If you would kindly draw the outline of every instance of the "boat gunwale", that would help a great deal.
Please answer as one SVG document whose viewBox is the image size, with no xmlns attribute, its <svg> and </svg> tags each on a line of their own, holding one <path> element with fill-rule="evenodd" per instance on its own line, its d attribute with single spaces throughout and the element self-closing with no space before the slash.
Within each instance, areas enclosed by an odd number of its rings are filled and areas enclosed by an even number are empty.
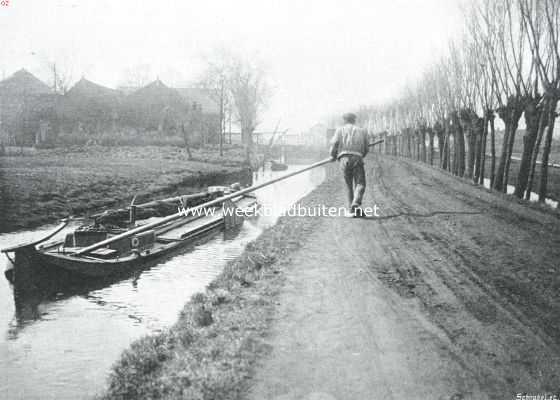
<svg viewBox="0 0 560 400">
<path fill-rule="evenodd" d="M 72 253 L 63 253 L 57 251 L 64 242 L 62 239 L 55 242 L 47 243 L 46 246 L 31 246 L 21 247 L 14 250 L 33 255 L 56 267 L 86 276 L 98 276 L 98 274 L 91 274 L 79 269 L 80 265 L 84 267 L 104 266 L 109 268 L 129 264 L 135 261 L 148 261 L 180 247 L 185 245 L 185 243 L 193 240 L 225 225 L 224 214 L 217 216 L 208 216 L 210 220 L 190 232 L 186 231 L 186 236 L 167 242 L 158 242 L 157 237 L 155 241 L 158 245 L 155 250 L 151 249 L 137 250 L 123 256 L 118 256 L 114 258 L 98 258 L 85 254 L 76 255 Z M 255 197 L 241 195 L 235 201 L 239 201 L 245 198 L 253 200 L 243 208 L 254 207 L 257 202 Z M 165 234 L 168 230 L 169 226 L 177 224 L 177 221 L 170 221 L 170 223 L 162 225 L 161 234 Z M 180 228 L 180 226 L 205 217 L 203 214 L 201 217 L 192 218 L 188 218 L 184 223 L 172 228 Z M 57 264 L 57 260 L 63 263 L 70 263 L 67 265 L 63 265 Z M 101 272 L 99 276 L 112 274 Z"/>
</svg>

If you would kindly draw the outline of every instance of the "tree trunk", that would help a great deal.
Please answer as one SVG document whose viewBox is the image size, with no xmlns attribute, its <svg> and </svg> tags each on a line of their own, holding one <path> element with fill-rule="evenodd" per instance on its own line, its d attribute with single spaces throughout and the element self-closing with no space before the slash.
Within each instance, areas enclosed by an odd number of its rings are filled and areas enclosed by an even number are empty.
<svg viewBox="0 0 560 400">
<path fill-rule="evenodd" d="M 414 133 L 414 140 L 415 144 L 414 149 L 415 154 L 414 157 L 416 161 L 419 161 L 420 159 L 420 147 L 419 149 L 420 142 L 419 137 L 420 139 L 420 134 L 418 130 L 417 129 Z"/>
<path fill-rule="evenodd" d="M 508 150 L 505 167 L 504 174 L 504 183 L 503 181 L 504 192 L 508 191 L 507 190 L 507 186 L 509 181 L 509 175 L 512 153 L 515 139 L 516 131 L 517 133 L 519 119 L 521 118 L 524 109 L 515 109 L 513 117 L 513 122 L 511 128 L 508 144 Z"/>
<path fill-rule="evenodd" d="M 480 167 L 478 183 L 483 186 L 484 182 L 486 166 L 485 167 L 486 159 L 486 150 L 487 146 L 488 130 L 489 117 L 486 112 L 482 120 L 483 122 L 481 143 L 481 147 L 479 151 L 480 157 Z"/>
<path fill-rule="evenodd" d="M 498 110 L 499 117 L 504 121 L 505 126 L 500 159 L 494 182 L 494 189 L 505 193 L 507 191 L 507 187 L 512 150 L 518 123 L 523 111 L 523 107 L 520 107 L 521 103 L 517 98 L 511 98 L 506 106 Z"/>
<path fill-rule="evenodd" d="M 423 134 L 423 132 L 422 130 L 418 130 L 416 133 L 416 159 L 417 161 L 421 161 L 422 159 L 421 142 L 421 138 Z"/>
<path fill-rule="evenodd" d="M 431 166 L 433 166 L 434 150 L 434 130 L 431 128 L 430 127 L 428 131 L 429 139 L 429 162 Z"/>
<path fill-rule="evenodd" d="M 182 123 L 181 126 L 184 142 L 184 145 L 186 149 L 188 157 L 188 161 L 192 159 L 192 155 L 190 147 L 188 134 L 186 132 L 184 127 L 184 123 Z"/>
<path fill-rule="evenodd" d="M 460 123 L 458 113 L 454 112 L 452 116 L 453 120 L 454 144 L 454 153 L 453 172 L 454 174 L 463 177 L 465 170 L 465 148 L 464 133 Z"/>
<path fill-rule="evenodd" d="M 224 133 L 223 124 L 220 128 L 219 145 L 219 152 L 220 156 L 223 156 L 223 145 Z"/>
<path fill-rule="evenodd" d="M 448 139 L 449 151 L 448 158 L 449 156 L 448 165 L 448 169 L 450 173 L 456 174 L 457 167 L 456 160 L 456 142 L 454 129 L 455 128 L 450 126 L 450 130 Z"/>
<path fill-rule="evenodd" d="M 406 134 L 407 144 L 407 156 L 408 158 L 412 158 L 412 151 L 411 136 L 410 132 L 407 128 Z"/>
<path fill-rule="evenodd" d="M 468 146 L 466 151 L 467 153 L 467 158 L 466 167 L 464 175 L 467 178 L 472 178 L 474 173 L 475 165 L 476 144 L 477 140 L 477 134 L 473 126 L 470 126 L 467 131 L 467 142 Z"/>
<path fill-rule="evenodd" d="M 450 134 L 449 129 L 450 129 L 449 125 L 446 121 L 444 127 L 444 139 L 442 147 L 443 156 L 442 161 L 442 169 L 447 170 L 448 170 L 450 162 L 449 157 L 449 146 Z"/>
<path fill-rule="evenodd" d="M 493 187 L 495 190 L 502 191 L 503 187 L 503 180 L 505 165 L 505 161 L 507 154 L 507 147 L 509 132 L 509 120 L 505 122 L 505 127 L 503 136 L 502 145 L 500 156 L 496 173 Z"/>
<path fill-rule="evenodd" d="M 416 131 L 415 137 L 416 143 L 416 153 L 415 157 L 417 161 L 421 161 L 422 159 L 421 142 L 421 138 L 423 134 L 423 128 L 420 128 L 420 129 Z"/>
<path fill-rule="evenodd" d="M 421 144 L 421 158 L 424 163 L 428 162 L 427 161 L 426 141 L 426 129 L 424 126 L 421 131 L 420 142 L 421 140 L 420 146 Z"/>
<path fill-rule="evenodd" d="M 541 111 L 539 120 L 539 124 L 536 141 L 532 149 L 532 153 L 531 157 L 529 174 L 528 179 L 525 195 L 525 200 L 530 200 L 530 196 L 533 189 L 534 178 L 535 174 L 536 166 L 543 136 L 547 124 L 549 112 L 550 102 L 546 100 Z"/>
<path fill-rule="evenodd" d="M 223 142 L 225 130 L 225 126 L 224 93 L 224 79 L 222 78 L 220 82 L 220 117 L 219 146 L 219 152 L 220 156 L 223 156 Z"/>
<path fill-rule="evenodd" d="M 251 128 L 246 127 L 242 127 L 242 137 L 246 152 L 246 162 L 250 164 L 251 158 L 251 154 L 253 143 L 253 129 Z"/>
<path fill-rule="evenodd" d="M 529 176 L 532 153 L 538 134 L 541 110 L 537 106 L 539 98 L 533 98 L 527 102 L 524 113 L 526 128 L 523 138 L 523 148 L 514 195 L 519 198 L 523 198 L 527 185 Z"/>
<path fill-rule="evenodd" d="M 473 150 L 474 164 L 473 183 L 478 184 L 480 179 L 480 175 L 482 170 L 483 153 L 483 147 L 485 119 L 483 118 L 476 118 L 476 122 L 474 124 L 474 142 L 473 144 L 474 148 Z"/>
<path fill-rule="evenodd" d="M 549 155 L 550 153 L 555 121 L 556 117 L 556 108 L 558 100 L 559 99 L 555 98 L 550 100 L 551 104 L 549 109 L 548 118 L 548 123 L 542 158 L 540 183 L 539 190 L 539 202 L 544 203 L 546 198 L 547 190 L 548 167 L 549 161 Z"/>
<path fill-rule="evenodd" d="M 494 187 L 496 164 L 496 160 L 495 137 L 495 117 L 493 113 L 492 113 L 489 118 L 490 129 L 491 137 L 491 156 L 492 158 L 491 163 L 490 184 L 490 188 Z"/>
<path fill-rule="evenodd" d="M 466 167 L 463 174 L 466 178 L 472 178 L 474 166 L 473 138 L 474 135 L 472 123 L 472 116 L 470 110 L 466 109 L 462 109 L 458 114 L 458 121 L 461 127 L 461 131 L 463 132 L 463 143 L 466 136 L 466 142 L 467 146 L 465 150 L 466 156 Z"/>
<path fill-rule="evenodd" d="M 439 167 L 443 169 L 443 158 L 444 150 L 445 136 L 443 127 L 444 126 L 437 123 L 434 127 L 434 129 L 438 139 L 438 143 L 439 163 Z"/>
</svg>

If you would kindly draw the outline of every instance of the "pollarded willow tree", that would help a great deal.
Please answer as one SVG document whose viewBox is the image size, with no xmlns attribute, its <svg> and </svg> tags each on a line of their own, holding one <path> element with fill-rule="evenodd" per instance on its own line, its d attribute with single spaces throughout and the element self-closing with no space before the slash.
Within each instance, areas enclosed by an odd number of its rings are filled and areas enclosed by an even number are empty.
<svg viewBox="0 0 560 400">
<path fill-rule="evenodd" d="M 556 0 L 476 0 L 465 12 L 465 35 L 461 40 L 451 43 L 447 55 L 433 64 L 415 85 L 409 85 L 399 98 L 386 105 L 362 108 L 360 112 L 361 120 L 367 123 L 367 128 L 386 138 L 385 153 L 408 157 L 433 164 L 435 151 L 439 152 L 439 167 L 448 170 L 456 175 L 472 179 L 474 183 L 483 184 L 488 174 L 491 188 L 505 192 L 509 181 L 514 145 L 520 122 L 524 116 L 525 130 L 515 190 L 516 196 L 528 198 L 534 185 L 535 170 L 542 146 L 542 158 L 539 188 L 539 200 L 544 201 L 546 194 L 548 163 L 560 90 L 560 58 L 558 49 L 560 16 L 560 2 Z M 502 141 L 497 152 L 495 118 L 500 118 L 503 129 Z M 487 152 L 490 158 L 487 171 Z"/>
<path fill-rule="evenodd" d="M 560 62 L 559 45 L 560 23 L 560 3 L 554 0 L 518 0 L 523 24 L 527 33 L 530 49 L 536 70 L 535 87 L 540 85 L 542 92 L 539 99 L 527 113 L 531 119 L 531 131 L 530 140 L 526 140 L 527 149 L 524 148 L 522 162 L 524 166 L 520 171 L 524 178 L 524 185 L 516 189 L 516 195 L 523 196 L 523 190 L 528 198 L 532 189 L 536 164 L 541 143 L 546 128 L 546 135 L 541 164 L 541 177 L 539 191 L 539 201 L 543 201 L 546 197 L 546 192 L 548 173 L 548 165 L 555 121 L 557 115 L 556 110 L 560 95 Z M 536 88 L 534 93 L 538 93 Z"/>
</svg>

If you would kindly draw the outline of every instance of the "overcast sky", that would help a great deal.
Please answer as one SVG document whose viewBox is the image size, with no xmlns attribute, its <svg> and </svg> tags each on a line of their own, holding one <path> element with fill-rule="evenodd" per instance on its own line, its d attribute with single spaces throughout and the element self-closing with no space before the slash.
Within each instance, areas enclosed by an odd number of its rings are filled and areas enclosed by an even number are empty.
<svg viewBox="0 0 560 400">
<path fill-rule="evenodd" d="M 6 76 L 23 67 L 46 80 L 48 76 L 46 65 L 49 60 L 55 60 L 65 68 L 71 68 L 74 80 L 83 77 L 114 88 L 126 78 L 126 71 L 141 65 L 148 65 L 153 78 L 158 77 L 172 86 L 193 80 L 201 71 L 203 54 L 213 47 L 226 46 L 256 54 L 267 66 L 269 75 L 274 87 L 274 94 L 260 129 L 273 127 L 279 119 L 282 127 L 296 132 L 308 128 L 325 115 L 365 104 L 377 103 L 397 95 L 407 81 L 413 81 L 427 65 L 444 51 L 450 38 L 461 30 L 461 14 L 456 0 L 216 0 L 182 1 L 151 0 L 9 0 L 8 7 L 0 7 L 0 67 Z"/>
</svg>

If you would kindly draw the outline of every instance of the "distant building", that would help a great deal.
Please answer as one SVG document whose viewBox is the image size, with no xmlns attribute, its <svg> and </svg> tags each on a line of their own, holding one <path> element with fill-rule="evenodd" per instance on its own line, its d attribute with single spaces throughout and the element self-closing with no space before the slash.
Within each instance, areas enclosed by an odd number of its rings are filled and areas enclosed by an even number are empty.
<svg viewBox="0 0 560 400">
<path fill-rule="evenodd" d="M 217 101 L 212 98 L 210 90 L 199 88 L 177 88 L 176 90 L 180 93 L 186 103 L 192 108 L 199 108 L 203 114 L 214 115 L 220 115 L 220 107 Z"/>
<path fill-rule="evenodd" d="M 165 85 L 159 79 L 137 90 L 124 97 L 122 108 L 122 116 L 121 120 L 125 125 L 144 130 L 151 131 L 155 130 L 172 134 L 178 130 L 180 123 L 188 112 L 188 108 L 178 91 Z"/>
<path fill-rule="evenodd" d="M 48 125 L 54 118 L 54 110 L 58 96 L 54 94 L 50 87 L 26 70 L 22 69 L 0 82 L 0 137 L 3 142 L 10 144 L 35 144 L 36 136 L 41 128 L 43 137 L 47 137 Z"/>
<path fill-rule="evenodd" d="M 199 129 L 195 129 L 192 133 L 196 141 L 204 143 L 219 143 L 219 135 L 221 130 L 220 125 L 220 107 L 217 101 L 214 100 L 209 90 L 201 88 L 176 88 L 189 108 L 189 112 L 195 116 L 201 122 L 197 124 Z"/>
<path fill-rule="evenodd" d="M 138 90 L 142 87 L 138 86 L 128 86 L 121 85 L 120 87 L 119 85 L 116 89 L 121 95 L 125 96 L 129 95 Z"/>
<path fill-rule="evenodd" d="M 212 99 L 209 90 L 198 88 L 176 88 L 168 87 L 159 79 L 141 88 L 122 86 L 117 89 L 123 96 L 123 121 L 127 125 L 142 129 L 182 133 L 183 125 L 192 143 L 217 143 L 219 139 L 220 123 L 220 111 L 218 103 Z"/>
<path fill-rule="evenodd" d="M 108 131 L 113 132 L 121 128 L 135 131 L 152 132 L 156 131 L 170 136 L 187 135 L 192 144 L 201 143 L 215 143 L 219 142 L 220 124 L 220 106 L 208 90 L 200 88 L 174 88 L 167 86 L 158 79 L 141 88 L 128 86 L 112 89 L 82 78 L 64 95 L 55 94 L 51 88 L 26 70 L 22 69 L 6 79 L 0 82 L 0 141 L 5 144 L 31 145 L 58 138 L 63 141 L 97 135 Z"/>
<path fill-rule="evenodd" d="M 60 100 L 57 110 L 61 128 L 66 131 L 73 132 L 80 131 L 90 135 L 98 133 L 108 129 L 114 128 L 119 117 L 120 113 L 120 106 L 122 102 L 122 96 L 118 91 L 99 85 L 82 77 Z"/>
</svg>

